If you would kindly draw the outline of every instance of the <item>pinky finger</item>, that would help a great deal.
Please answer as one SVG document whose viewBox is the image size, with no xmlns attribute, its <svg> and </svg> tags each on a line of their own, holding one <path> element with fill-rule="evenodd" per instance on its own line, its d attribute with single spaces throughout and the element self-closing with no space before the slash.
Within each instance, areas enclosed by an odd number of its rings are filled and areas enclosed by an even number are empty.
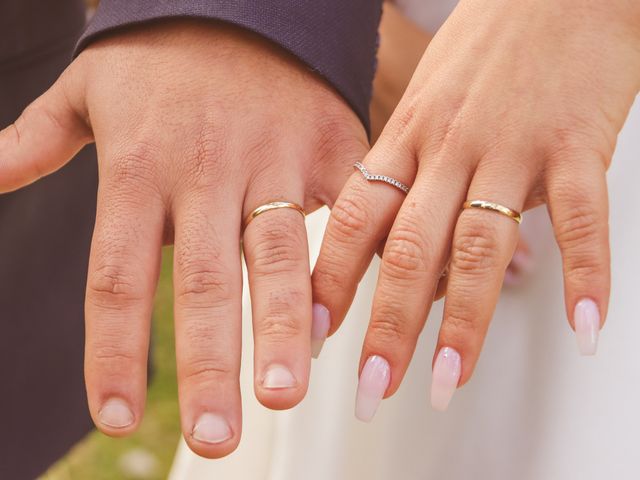
<svg viewBox="0 0 640 480">
<path fill-rule="evenodd" d="M 580 168 L 567 168 L 569 164 L 575 166 L 576 162 L 565 161 L 556 171 L 551 171 L 547 181 L 548 203 L 556 239 L 561 251 L 563 266 L 565 300 L 569 322 L 575 331 L 579 350 L 582 355 L 595 355 L 599 333 L 604 322 L 610 294 L 610 257 L 608 215 L 608 200 L 606 180 L 606 167 L 598 157 L 582 159 Z"/>
</svg>

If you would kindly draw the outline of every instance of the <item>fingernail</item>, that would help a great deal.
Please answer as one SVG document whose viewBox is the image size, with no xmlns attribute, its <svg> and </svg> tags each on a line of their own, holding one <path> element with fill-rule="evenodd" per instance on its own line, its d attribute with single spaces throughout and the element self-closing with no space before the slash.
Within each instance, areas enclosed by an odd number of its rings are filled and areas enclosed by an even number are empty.
<svg viewBox="0 0 640 480">
<path fill-rule="evenodd" d="M 267 369 L 263 379 L 262 386 L 268 389 L 285 389 L 294 387 L 297 383 L 296 379 L 289 369 L 282 365 L 274 364 Z"/>
<path fill-rule="evenodd" d="M 318 358 L 327 336 L 330 326 L 330 314 L 327 308 L 320 304 L 313 304 L 312 313 L 311 346 L 312 358 Z"/>
<path fill-rule="evenodd" d="M 124 428 L 134 424 L 134 415 L 124 400 L 116 398 L 113 398 L 106 401 L 98 415 L 100 422 L 104 425 L 111 428 Z"/>
<path fill-rule="evenodd" d="M 447 408 L 458 385 L 461 373 L 461 357 L 457 351 L 449 347 L 443 347 L 439 352 L 433 370 L 431 392 L 431 403 L 434 410 L 441 411 L 446 411 Z"/>
<path fill-rule="evenodd" d="M 600 328 L 600 313 L 597 305 L 592 299 L 582 299 L 576 304 L 574 312 L 574 322 L 578 348 L 581 355 L 595 355 L 597 348 L 598 339 Z"/>
<path fill-rule="evenodd" d="M 229 440 L 232 436 L 232 431 L 227 421 L 220 415 L 209 413 L 203 413 L 200 417 L 193 428 L 192 432 L 192 436 L 194 439 L 204 443 L 213 444 L 218 444 Z"/>
<path fill-rule="evenodd" d="M 381 401 L 390 383 L 390 368 L 388 362 L 382 357 L 375 355 L 368 358 L 362 370 L 359 381 L 357 392 L 355 412 L 356 418 L 364 422 L 368 422 L 372 420 Z"/>
</svg>

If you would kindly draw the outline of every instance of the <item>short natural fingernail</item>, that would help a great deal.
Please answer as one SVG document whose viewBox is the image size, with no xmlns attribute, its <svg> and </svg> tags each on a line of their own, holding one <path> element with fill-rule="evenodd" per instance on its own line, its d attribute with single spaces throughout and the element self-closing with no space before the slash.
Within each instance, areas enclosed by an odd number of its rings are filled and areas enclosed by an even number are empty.
<svg viewBox="0 0 640 480">
<path fill-rule="evenodd" d="M 375 355 L 368 358 L 362 370 L 359 381 L 357 392 L 355 412 L 356 418 L 362 421 L 367 422 L 371 421 L 390 383 L 390 367 L 387 361 L 381 356 Z"/>
<path fill-rule="evenodd" d="M 267 389 L 283 389 L 295 387 L 297 384 L 296 378 L 288 368 L 282 365 L 274 364 L 267 368 L 267 369 L 262 382 L 262 386 Z"/>
<path fill-rule="evenodd" d="M 98 415 L 100 423 L 108 427 L 120 429 L 128 427 L 134 423 L 134 414 L 124 400 L 117 398 L 113 398 L 106 401 Z"/>
<path fill-rule="evenodd" d="M 583 355 L 592 355 L 596 354 L 599 333 L 601 324 L 599 310 L 597 305 L 592 299 L 582 299 L 576 304 L 574 312 L 574 323 L 579 352 Z"/>
<path fill-rule="evenodd" d="M 441 411 L 446 410 L 457 388 L 460 379 L 461 371 L 461 359 L 460 355 L 455 349 L 448 347 L 443 347 L 439 352 L 434 365 L 432 377 L 431 396 L 431 403 L 434 410 Z"/>
<path fill-rule="evenodd" d="M 312 358 L 318 358 L 327 336 L 330 326 L 330 314 L 327 308 L 320 304 L 314 304 L 312 310 L 311 348 Z"/>
<path fill-rule="evenodd" d="M 227 421 L 220 415 L 209 413 L 203 413 L 200 417 L 193 428 L 192 433 L 192 438 L 201 442 L 209 444 L 218 444 L 229 440 L 232 436 L 232 431 Z"/>
</svg>

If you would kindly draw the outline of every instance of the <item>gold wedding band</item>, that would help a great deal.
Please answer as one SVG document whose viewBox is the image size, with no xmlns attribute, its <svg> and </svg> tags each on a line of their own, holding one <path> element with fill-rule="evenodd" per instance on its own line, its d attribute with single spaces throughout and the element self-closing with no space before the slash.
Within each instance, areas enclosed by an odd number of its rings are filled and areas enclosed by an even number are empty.
<svg viewBox="0 0 640 480">
<path fill-rule="evenodd" d="M 466 201 L 463 205 L 463 209 L 474 208 L 486 209 L 497 212 L 506 216 L 514 220 L 516 223 L 521 224 L 522 222 L 522 215 L 518 212 L 507 207 L 493 202 L 482 200 L 472 200 Z"/>
<path fill-rule="evenodd" d="M 306 214 L 302 206 L 295 203 L 290 202 L 278 201 L 274 201 L 262 205 L 253 210 L 245 219 L 243 228 L 246 229 L 250 222 L 254 220 L 258 216 L 268 211 L 273 210 L 284 208 L 292 209 L 298 211 L 304 218 Z"/>
</svg>

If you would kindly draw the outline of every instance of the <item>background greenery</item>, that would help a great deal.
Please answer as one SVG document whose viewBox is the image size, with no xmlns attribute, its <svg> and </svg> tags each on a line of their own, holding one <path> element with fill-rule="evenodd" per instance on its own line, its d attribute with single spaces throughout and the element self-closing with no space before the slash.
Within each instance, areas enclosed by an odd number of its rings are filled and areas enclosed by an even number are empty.
<svg viewBox="0 0 640 480">
<path fill-rule="evenodd" d="M 145 414 L 140 430 L 133 436 L 122 439 L 112 439 L 98 432 L 93 432 L 45 475 L 41 480 L 145 480 L 166 479 L 173 459 L 180 435 L 172 314 L 172 284 L 171 280 L 172 250 L 168 248 L 163 251 L 162 271 L 155 303 L 153 338 L 153 350 L 155 374 L 149 389 Z"/>
</svg>

